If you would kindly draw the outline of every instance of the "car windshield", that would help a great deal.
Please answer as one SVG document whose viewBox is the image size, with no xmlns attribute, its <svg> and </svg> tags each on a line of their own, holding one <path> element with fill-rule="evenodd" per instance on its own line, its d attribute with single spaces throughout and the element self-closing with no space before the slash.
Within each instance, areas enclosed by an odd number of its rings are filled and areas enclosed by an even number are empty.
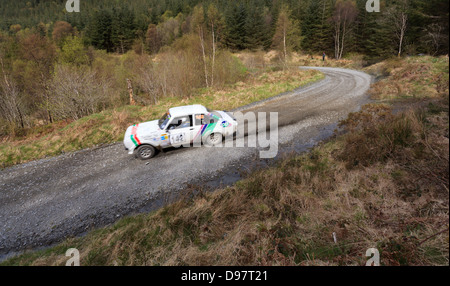
<svg viewBox="0 0 450 286">
<path fill-rule="evenodd" d="M 220 115 L 221 114 L 216 111 L 210 111 L 211 114 L 219 118 L 219 119 L 223 117 Z"/>
<path fill-rule="evenodd" d="M 162 129 L 164 129 L 169 121 L 171 117 L 169 112 L 168 112 L 164 114 L 158 122 L 159 123 L 159 127 Z"/>
</svg>

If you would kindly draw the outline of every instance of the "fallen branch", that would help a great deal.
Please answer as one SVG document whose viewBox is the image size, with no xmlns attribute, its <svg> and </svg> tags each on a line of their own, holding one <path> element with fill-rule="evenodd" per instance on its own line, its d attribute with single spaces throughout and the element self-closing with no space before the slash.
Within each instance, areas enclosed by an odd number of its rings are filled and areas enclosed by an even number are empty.
<svg viewBox="0 0 450 286">
<path fill-rule="evenodd" d="M 447 229 L 444 230 L 432 235 L 432 236 L 429 237 L 421 241 L 418 245 L 419 246 L 423 244 L 425 242 L 434 237 L 436 237 L 436 236 L 445 232 L 448 232 L 449 230 L 448 226 Z"/>
</svg>

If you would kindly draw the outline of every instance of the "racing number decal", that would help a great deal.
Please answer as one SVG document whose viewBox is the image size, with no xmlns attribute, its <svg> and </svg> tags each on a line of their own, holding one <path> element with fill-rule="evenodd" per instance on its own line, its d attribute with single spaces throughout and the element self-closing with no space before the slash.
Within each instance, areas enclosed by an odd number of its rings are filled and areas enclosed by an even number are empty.
<svg viewBox="0 0 450 286">
<path fill-rule="evenodd" d="M 175 144 L 184 142 L 185 134 L 186 133 L 181 133 L 173 135 L 171 137 L 172 144 Z"/>
<path fill-rule="evenodd" d="M 177 134 L 179 135 L 175 136 L 175 141 L 176 143 L 183 142 L 184 138 L 184 133 L 180 133 L 182 134 Z"/>
</svg>

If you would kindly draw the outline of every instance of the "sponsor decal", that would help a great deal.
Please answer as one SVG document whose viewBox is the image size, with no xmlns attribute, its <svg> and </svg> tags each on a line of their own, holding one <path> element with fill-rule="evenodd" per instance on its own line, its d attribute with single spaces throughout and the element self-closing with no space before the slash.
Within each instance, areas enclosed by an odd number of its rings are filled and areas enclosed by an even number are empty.
<svg viewBox="0 0 450 286">
<path fill-rule="evenodd" d="M 210 112 L 209 116 L 214 119 L 214 123 L 208 124 L 206 126 L 202 132 L 202 136 L 204 135 L 208 135 L 212 133 L 218 123 L 221 118 L 218 117 L 211 113 Z"/>
</svg>

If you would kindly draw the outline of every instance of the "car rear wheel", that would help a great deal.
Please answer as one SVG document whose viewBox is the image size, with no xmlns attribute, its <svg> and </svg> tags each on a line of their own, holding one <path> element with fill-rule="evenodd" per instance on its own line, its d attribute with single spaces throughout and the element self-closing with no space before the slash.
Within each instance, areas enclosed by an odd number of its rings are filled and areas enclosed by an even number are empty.
<svg viewBox="0 0 450 286">
<path fill-rule="evenodd" d="M 151 158 L 155 155 L 156 151 L 154 147 L 149 145 L 143 145 L 137 148 L 136 153 L 137 157 L 141 159 L 142 160 L 146 160 Z"/>
<path fill-rule="evenodd" d="M 222 142 L 223 138 L 221 133 L 211 133 L 206 139 L 205 145 L 206 144 L 208 146 L 214 146 L 220 144 Z"/>
</svg>

